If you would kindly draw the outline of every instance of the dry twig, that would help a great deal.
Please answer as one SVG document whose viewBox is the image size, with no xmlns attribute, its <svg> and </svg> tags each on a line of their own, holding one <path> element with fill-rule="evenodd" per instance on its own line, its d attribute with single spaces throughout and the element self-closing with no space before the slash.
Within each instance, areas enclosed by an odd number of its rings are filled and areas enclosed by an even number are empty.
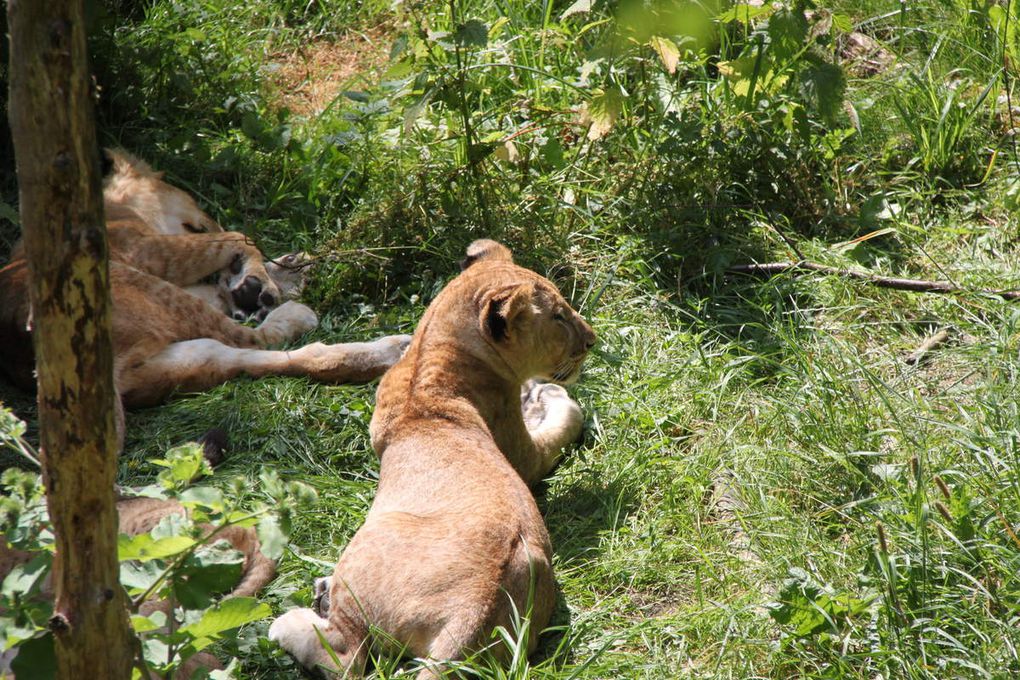
<svg viewBox="0 0 1020 680">
<path fill-rule="evenodd" d="M 921 363 L 929 352 L 939 347 L 947 342 L 950 337 L 950 333 L 949 329 L 943 328 L 928 337 L 910 354 L 905 358 L 905 362 L 909 365 L 917 365 Z"/>
<path fill-rule="evenodd" d="M 946 281 L 936 281 L 885 277 L 868 273 L 832 267 L 808 261 L 781 262 L 739 265 L 730 268 L 729 272 L 764 275 L 772 275 L 787 272 L 795 272 L 810 271 L 862 281 L 878 287 L 926 293 L 953 294 L 974 293 L 997 296 L 1007 300 L 1020 299 L 1020 290 L 967 289 Z"/>
</svg>

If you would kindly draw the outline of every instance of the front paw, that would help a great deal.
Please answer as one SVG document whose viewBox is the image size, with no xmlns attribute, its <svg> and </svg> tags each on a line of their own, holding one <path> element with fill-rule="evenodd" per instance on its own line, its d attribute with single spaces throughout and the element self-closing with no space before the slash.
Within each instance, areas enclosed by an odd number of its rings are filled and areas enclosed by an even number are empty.
<svg viewBox="0 0 1020 680">
<path fill-rule="evenodd" d="M 272 345 L 290 341 L 315 328 L 318 323 L 318 319 L 314 311 L 305 305 L 294 301 L 288 301 L 271 311 L 263 322 L 259 325 L 258 330 L 262 336 L 264 344 Z"/>
<path fill-rule="evenodd" d="M 521 401 L 522 415 L 526 425 L 529 429 L 533 429 L 539 426 L 545 418 L 546 413 L 546 409 L 541 397 L 542 391 L 546 384 L 530 379 L 521 387 Z"/>
<path fill-rule="evenodd" d="M 276 619 L 269 628 L 268 635 L 269 640 L 276 642 L 306 668 L 313 668 L 322 656 L 323 648 L 319 633 L 325 632 L 329 621 L 318 616 L 311 608 L 301 608 L 288 611 Z"/>
<path fill-rule="evenodd" d="M 535 433 L 542 432 L 554 438 L 558 445 L 564 446 L 578 439 L 581 433 L 584 418 L 579 404 L 571 398 L 566 390 L 559 385 L 551 383 L 532 383 L 526 394 L 522 394 L 522 415 L 529 430 Z"/>
</svg>

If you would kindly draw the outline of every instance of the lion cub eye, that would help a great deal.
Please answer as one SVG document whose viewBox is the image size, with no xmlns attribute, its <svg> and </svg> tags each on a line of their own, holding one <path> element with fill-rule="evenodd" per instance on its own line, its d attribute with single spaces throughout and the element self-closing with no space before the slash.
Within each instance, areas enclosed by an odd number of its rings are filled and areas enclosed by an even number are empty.
<svg viewBox="0 0 1020 680">
<path fill-rule="evenodd" d="M 182 225 L 184 229 L 192 233 L 204 233 L 207 231 L 205 227 L 201 225 L 197 226 L 192 223 L 188 222 L 184 222 Z"/>
<path fill-rule="evenodd" d="M 566 319 L 563 314 L 562 314 L 558 312 L 553 314 L 553 319 L 557 321 L 565 322 L 567 320 Z"/>
</svg>

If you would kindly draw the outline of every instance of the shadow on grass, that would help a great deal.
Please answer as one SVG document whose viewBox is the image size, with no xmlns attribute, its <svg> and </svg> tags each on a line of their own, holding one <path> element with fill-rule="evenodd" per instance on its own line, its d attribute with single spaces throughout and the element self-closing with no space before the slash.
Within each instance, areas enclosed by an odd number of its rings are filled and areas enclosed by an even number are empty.
<svg viewBox="0 0 1020 680">
<path fill-rule="evenodd" d="M 620 479 L 605 480 L 591 476 L 572 480 L 559 492 L 550 497 L 548 485 L 544 482 L 535 489 L 538 504 L 545 517 L 558 570 L 571 569 L 596 560 L 603 549 L 602 538 L 616 529 L 638 508 L 639 500 L 636 489 L 627 485 Z M 532 660 L 539 663 L 554 657 L 564 644 L 564 638 L 572 635 L 572 614 L 558 587 L 556 606 L 547 633 L 542 636 Z M 556 663 L 565 663 L 568 659 L 562 658 Z"/>
</svg>

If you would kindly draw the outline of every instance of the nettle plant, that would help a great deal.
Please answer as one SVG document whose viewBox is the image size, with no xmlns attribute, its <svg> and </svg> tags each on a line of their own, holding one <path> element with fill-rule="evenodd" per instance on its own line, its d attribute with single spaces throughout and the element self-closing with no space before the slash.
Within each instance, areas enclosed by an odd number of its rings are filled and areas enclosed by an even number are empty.
<svg viewBox="0 0 1020 680">
<path fill-rule="evenodd" d="M 241 499 L 251 496 L 250 482 L 240 477 L 230 481 L 225 489 L 190 485 L 193 479 L 213 472 L 198 445 L 189 444 L 169 450 L 165 458 L 150 461 L 161 468 L 155 483 L 136 490 L 132 495 L 178 502 L 188 512 L 167 514 L 149 533 L 119 537 L 120 579 L 130 602 L 132 626 L 140 642 L 134 678 L 171 677 L 197 654 L 216 643 L 229 647 L 242 625 L 271 616 L 271 607 L 252 597 L 232 597 L 216 602 L 217 595 L 230 591 L 240 580 L 244 556 L 218 537 L 227 527 L 255 527 L 264 555 L 275 560 L 281 556 L 289 534 L 293 510 L 316 501 L 315 491 L 300 482 L 283 482 L 272 470 L 261 473 L 257 493 L 266 499 L 244 508 Z M 0 476 L 0 540 L 7 542 L 0 554 L 18 551 L 29 558 L 13 568 L 0 587 L 0 652 L 17 651 L 11 668 L 17 676 L 42 680 L 56 676 L 52 637 L 47 625 L 53 610 L 48 578 L 55 548 L 40 477 L 36 473 L 10 468 Z M 34 459 L 34 453 L 23 438 L 25 425 L 5 410 L 0 410 L 0 442 Z M 232 678 L 236 659 L 224 670 L 197 668 L 193 677 Z M 143 603 L 164 602 L 169 605 L 143 615 Z"/>
</svg>

